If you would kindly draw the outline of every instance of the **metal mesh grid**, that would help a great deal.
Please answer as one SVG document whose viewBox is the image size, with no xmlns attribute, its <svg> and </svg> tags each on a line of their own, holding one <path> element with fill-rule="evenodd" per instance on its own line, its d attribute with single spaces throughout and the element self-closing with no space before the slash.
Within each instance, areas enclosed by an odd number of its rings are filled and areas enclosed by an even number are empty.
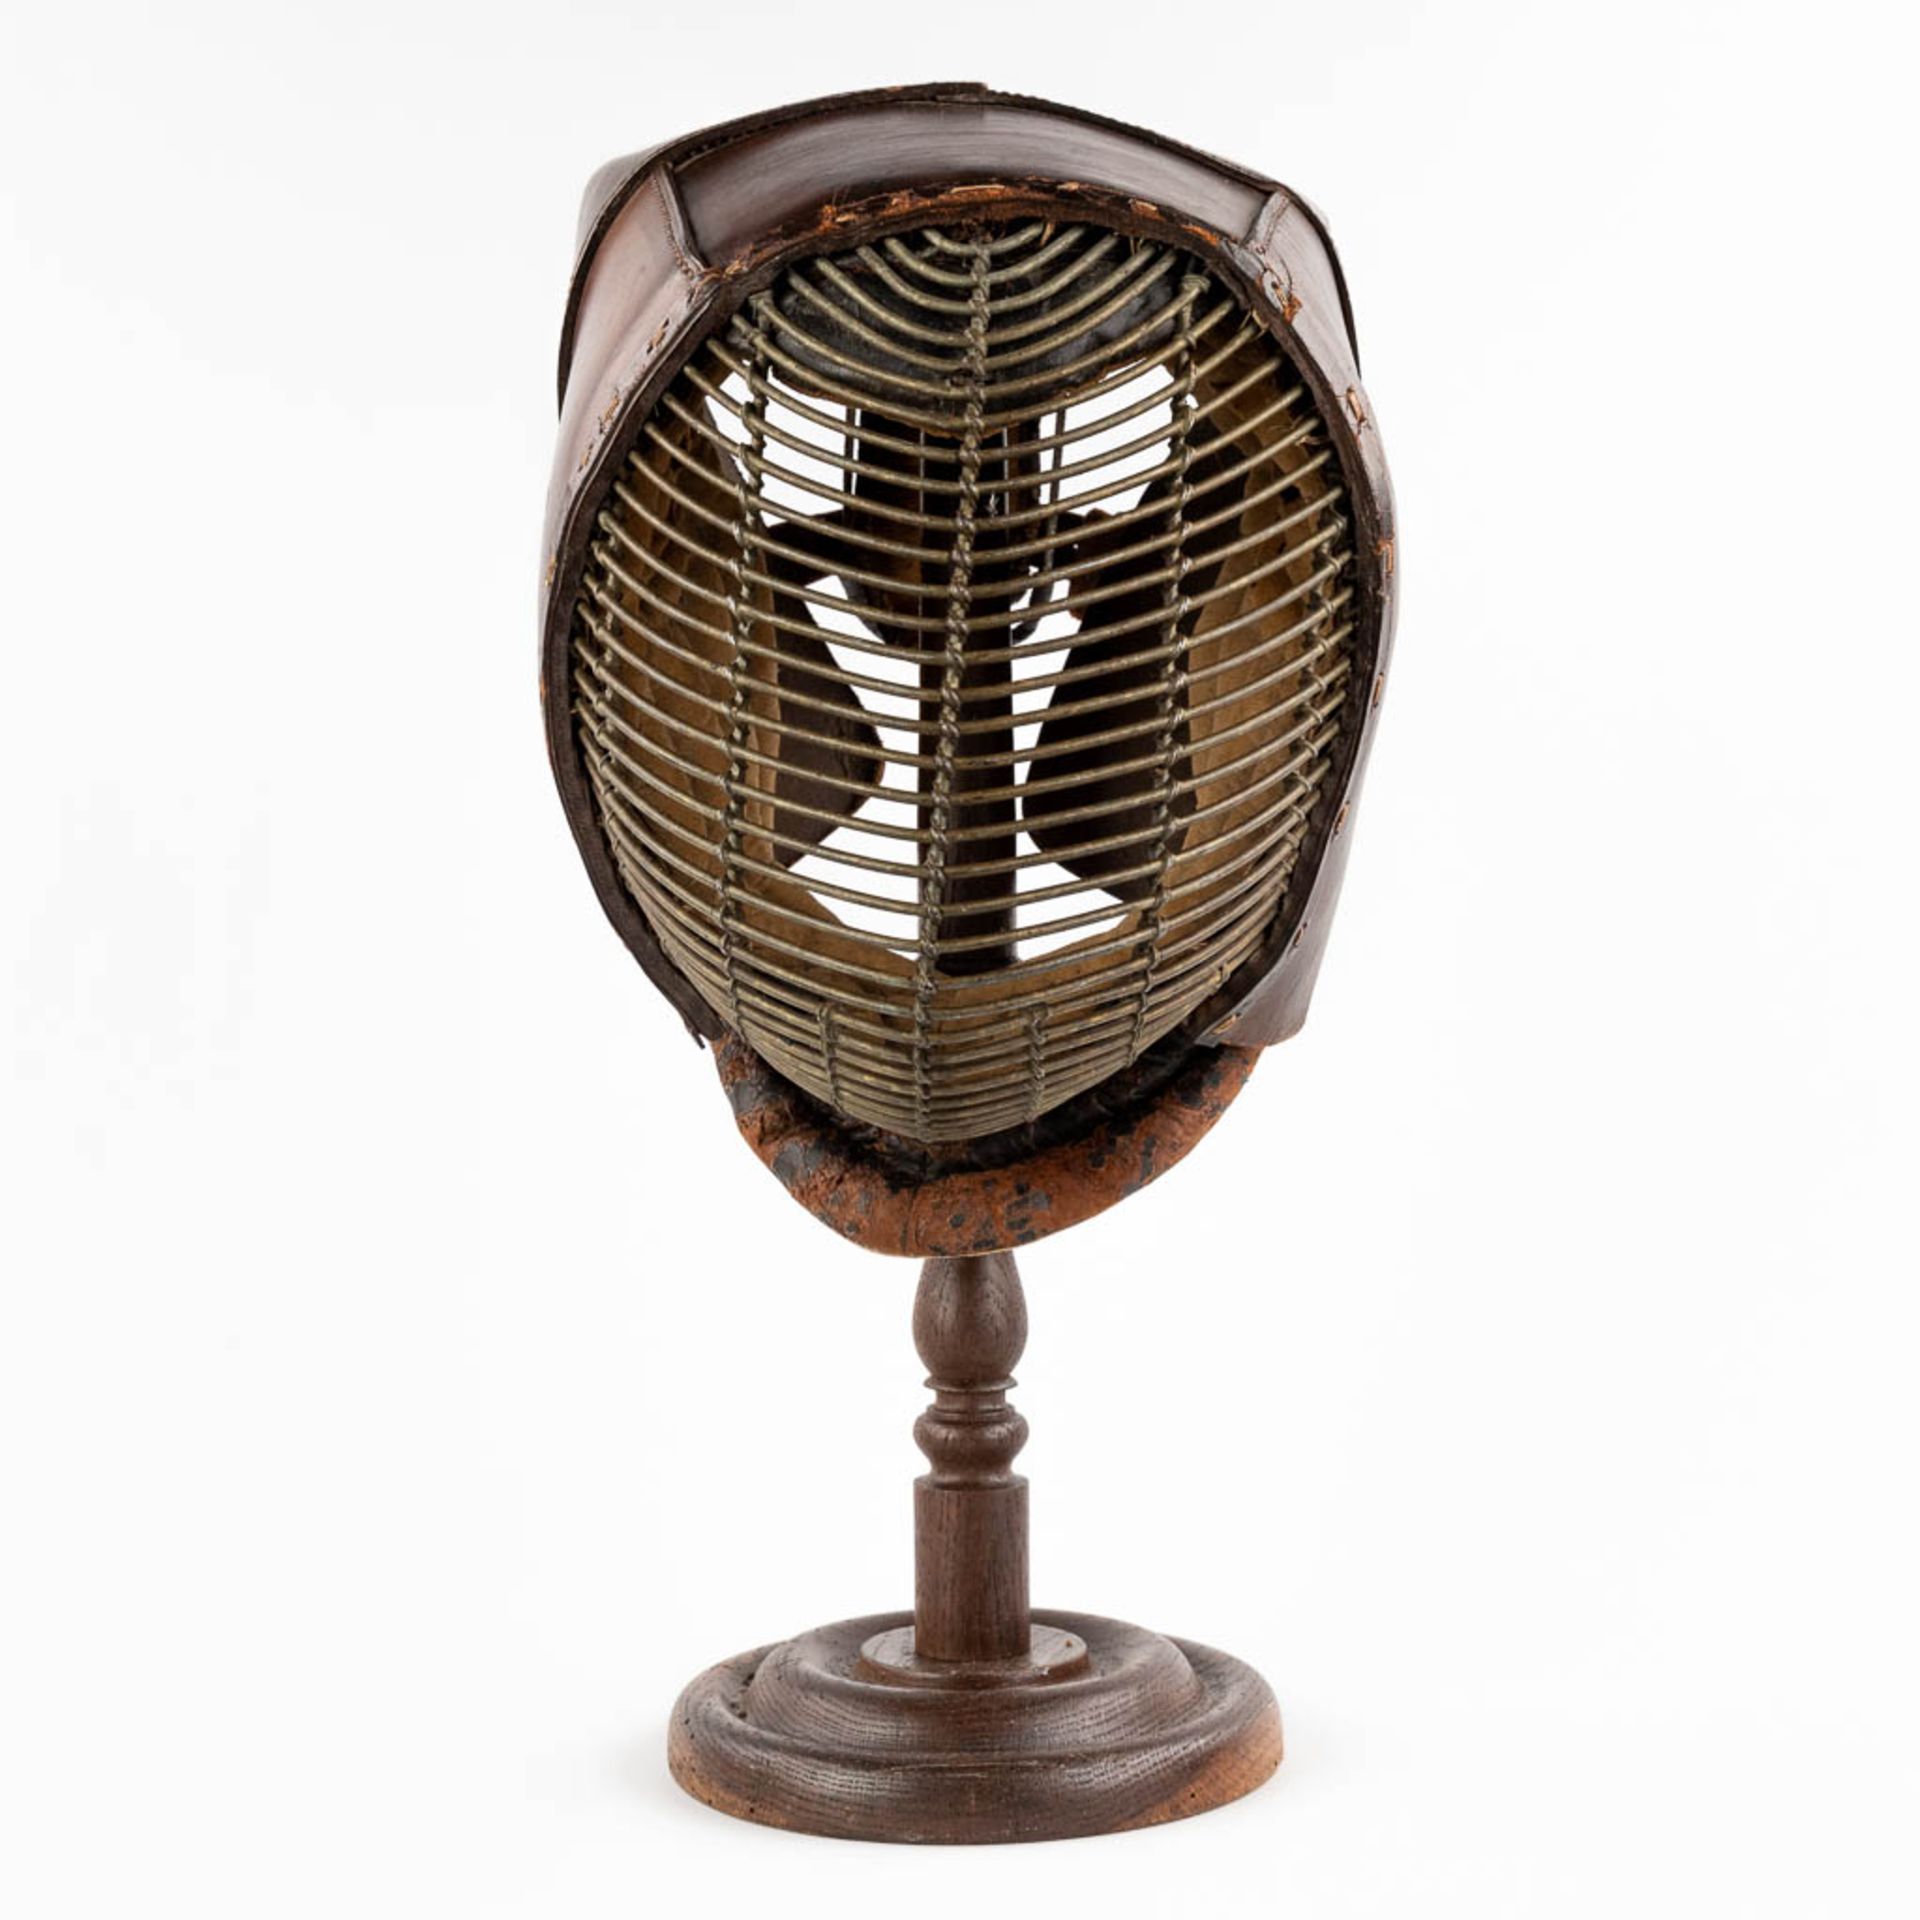
<svg viewBox="0 0 1920 1920">
<path fill-rule="evenodd" d="M 575 716 L 601 822 L 619 871 L 670 957 L 712 1006 L 782 1073 L 845 1113 L 923 1142 L 977 1137 L 1028 1121 L 1122 1069 L 1209 997 L 1272 930 L 1351 707 L 1352 553 L 1336 459 L 1312 402 L 1262 325 L 1183 251 L 1094 226 L 1036 223 L 925 231 L 794 264 L 698 351 L 660 400 L 599 514 L 574 632 Z"/>
</svg>

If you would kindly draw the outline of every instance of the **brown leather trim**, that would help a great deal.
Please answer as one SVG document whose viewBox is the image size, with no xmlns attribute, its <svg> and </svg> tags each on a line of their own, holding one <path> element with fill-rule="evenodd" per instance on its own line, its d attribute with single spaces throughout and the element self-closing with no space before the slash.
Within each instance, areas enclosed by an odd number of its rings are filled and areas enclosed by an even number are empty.
<svg viewBox="0 0 1920 1920">
<path fill-rule="evenodd" d="M 1329 227 L 1314 204 L 1256 171 L 1126 122 L 1031 96 L 995 91 L 978 82 L 938 82 L 873 89 L 819 97 L 715 124 L 607 162 L 595 172 L 583 194 L 577 225 L 575 259 L 562 326 L 558 359 L 558 385 L 562 406 L 573 356 L 577 317 L 588 265 L 616 217 L 649 171 L 688 168 L 718 152 L 797 122 L 876 107 L 968 102 L 1017 109 L 1143 143 L 1172 161 L 1184 160 L 1224 180 L 1261 190 L 1274 212 L 1296 206 L 1317 234 L 1332 271 L 1356 369 L 1360 357 L 1348 288 Z M 825 198 L 848 197 L 837 187 Z"/>
<path fill-rule="evenodd" d="M 1362 580 L 1374 606 L 1370 643 L 1360 654 L 1367 676 L 1365 711 L 1337 786 L 1315 826 L 1316 844 L 1305 851 L 1300 870 L 1312 874 L 1305 898 L 1292 898 L 1265 951 L 1238 975 L 1198 1029 L 1208 1038 L 1256 1048 L 1289 1039 L 1303 1024 L 1325 948 L 1351 845 L 1351 823 L 1378 725 L 1396 623 L 1398 596 L 1397 524 L 1392 490 L 1374 404 L 1361 383 L 1346 290 L 1317 215 L 1299 197 L 1283 192 L 1256 230 L 1250 255 L 1260 271 L 1263 292 L 1286 319 L 1302 367 L 1319 375 L 1317 394 L 1340 436 L 1356 515 L 1358 563 L 1372 574 Z"/>
<path fill-rule="evenodd" d="M 737 140 L 675 169 L 697 243 L 717 265 L 754 253 L 770 234 L 784 236 L 808 225 L 832 227 L 838 209 L 885 196 L 904 185 L 924 194 L 978 184 L 984 190 L 1030 180 L 1051 187 L 1063 182 L 1168 209 L 1231 238 L 1244 234 L 1268 197 L 1271 187 L 1236 178 L 1195 156 L 1038 105 L 986 96 L 971 99 L 865 105 Z"/>
<path fill-rule="evenodd" d="M 583 274 L 573 366 L 563 397 L 562 417 L 547 503 L 541 609 L 541 692 L 550 764 L 575 843 L 601 906 L 647 977 L 676 1008 L 696 1036 L 713 1037 L 720 1027 L 705 1002 L 668 960 L 616 871 L 597 820 L 571 717 L 571 667 L 568 645 L 573 609 L 592 531 L 587 505 L 597 501 L 636 437 L 658 393 L 705 334 L 704 323 L 720 289 L 688 253 L 682 217 L 668 175 L 654 168 L 624 198 Z"/>
<path fill-rule="evenodd" d="M 575 327 L 585 268 L 622 207 L 640 185 L 645 174 L 657 167 L 673 168 L 713 148 L 796 121 L 836 112 L 844 107 L 895 100 L 930 101 L 988 95 L 989 90 L 979 82 L 935 83 L 864 90 L 796 102 L 705 127 L 605 163 L 592 177 L 582 197 L 577 230 L 575 261 L 561 335 L 558 365 L 559 395 L 563 406 L 572 357 Z"/>
<path fill-rule="evenodd" d="M 1194 1049 L 1176 1075 L 1135 1108 L 1100 1119 L 1078 1137 L 1038 1149 L 1012 1165 L 906 1176 L 770 1068 L 738 1035 L 724 1030 L 715 1047 L 716 1064 L 744 1140 L 793 1197 L 837 1233 L 871 1251 L 920 1258 L 977 1254 L 1025 1245 L 1091 1217 L 1140 1189 L 1183 1159 L 1242 1089 L 1259 1057 L 1257 1051 L 1230 1046 Z"/>
</svg>

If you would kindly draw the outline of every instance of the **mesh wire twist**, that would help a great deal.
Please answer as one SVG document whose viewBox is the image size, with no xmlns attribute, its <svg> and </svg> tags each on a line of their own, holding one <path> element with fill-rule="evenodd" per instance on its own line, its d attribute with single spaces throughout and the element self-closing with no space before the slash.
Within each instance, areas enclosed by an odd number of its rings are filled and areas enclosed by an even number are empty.
<svg viewBox="0 0 1920 1920">
<path fill-rule="evenodd" d="M 575 628 L 575 714 L 599 815 L 620 874 L 677 967 L 762 1056 L 841 1112 L 923 1141 L 972 1138 L 1024 1122 L 1106 1079 L 1197 1010 L 1274 932 L 1352 710 L 1353 562 L 1337 462 L 1310 397 L 1264 326 L 1186 253 L 1096 226 L 1026 223 L 901 236 L 792 265 L 674 378 L 600 508 Z"/>
</svg>

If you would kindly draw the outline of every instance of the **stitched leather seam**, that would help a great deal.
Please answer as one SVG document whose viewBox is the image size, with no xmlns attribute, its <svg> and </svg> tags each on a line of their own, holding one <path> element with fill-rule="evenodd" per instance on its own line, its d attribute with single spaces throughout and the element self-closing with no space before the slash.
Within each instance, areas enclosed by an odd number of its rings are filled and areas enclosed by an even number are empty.
<svg viewBox="0 0 1920 1920">
<path fill-rule="evenodd" d="M 680 272 L 688 281 L 697 281 L 700 276 L 682 247 L 677 233 L 673 207 L 668 200 L 663 183 L 664 168 L 656 168 L 649 176 L 648 182 L 660 206 L 664 228 Z"/>
</svg>

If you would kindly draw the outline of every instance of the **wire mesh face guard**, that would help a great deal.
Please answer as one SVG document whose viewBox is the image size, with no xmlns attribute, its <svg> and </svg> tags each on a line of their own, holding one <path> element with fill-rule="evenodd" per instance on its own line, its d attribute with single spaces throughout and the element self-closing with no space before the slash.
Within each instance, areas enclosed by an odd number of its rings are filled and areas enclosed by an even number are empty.
<svg viewBox="0 0 1920 1920">
<path fill-rule="evenodd" d="M 1026 1123 L 1117 1073 L 1197 1011 L 1272 934 L 1360 707 L 1352 682 L 1353 542 L 1337 458 L 1311 397 L 1264 325 L 1191 254 L 1099 225 L 1032 220 L 931 228 L 793 262 L 696 352 L 659 399 L 598 511 L 571 639 L 575 722 L 600 825 L 619 874 L 672 961 L 714 1011 L 778 1071 L 841 1113 L 917 1141 L 968 1140 Z"/>
</svg>

